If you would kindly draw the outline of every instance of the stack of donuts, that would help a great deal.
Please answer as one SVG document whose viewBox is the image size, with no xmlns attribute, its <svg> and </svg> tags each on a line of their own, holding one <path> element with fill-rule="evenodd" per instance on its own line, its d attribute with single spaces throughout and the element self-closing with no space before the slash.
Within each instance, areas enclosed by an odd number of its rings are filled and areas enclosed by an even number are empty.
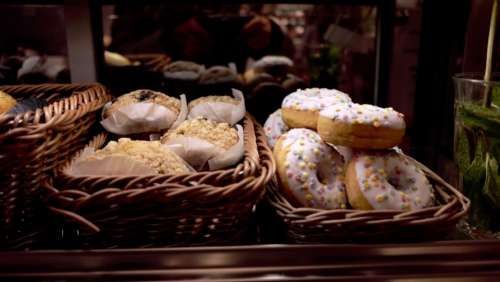
<svg viewBox="0 0 500 282">
<path fill-rule="evenodd" d="M 404 115 L 391 108 L 381 108 L 373 105 L 353 103 L 348 95 L 337 90 L 329 89 L 310 88 L 291 93 L 283 100 L 281 109 L 271 114 L 265 123 L 264 128 L 270 145 L 273 149 L 277 165 L 277 175 L 281 192 L 293 205 L 321 209 L 397 210 L 407 211 L 420 209 L 434 205 L 434 194 L 432 186 L 424 173 L 410 161 L 396 146 L 400 144 L 405 133 Z"/>
</svg>

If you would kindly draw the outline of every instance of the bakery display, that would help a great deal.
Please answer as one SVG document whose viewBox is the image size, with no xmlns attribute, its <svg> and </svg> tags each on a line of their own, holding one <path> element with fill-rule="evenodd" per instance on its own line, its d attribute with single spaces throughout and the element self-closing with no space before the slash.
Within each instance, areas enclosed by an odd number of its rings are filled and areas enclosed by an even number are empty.
<svg viewBox="0 0 500 282">
<path fill-rule="evenodd" d="M 150 132 L 159 132 L 178 125 L 186 118 L 187 112 L 187 107 L 184 95 L 179 99 L 172 97 L 160 92 L 144 89 L 140 89 L 121 96 L 114 101 L 106 105 L 103 110 L 103 119 L 101 122 L 104 128 L 110 132 L 121 135 Z"/>
<path fill-rule="evenodd" d="M 233 125 L 240 121 L 244 116 L 246 112 L 244 96 L 242 92 L 233 88 L 232 91 L 233 97 L 229 96 L 207 96 L 196 99 L 189 102 L 188 107 L 189 112 L 188 115 L 188 119 L 192 119 L 202 117 L 217 122 L 224 122 Z"/>
<path fill-rule="evenodd" d="M 163 71 L 165 78 L 172 80 L 184 81 L 185 82 L 197 82 L 200 78 L 205 69 L 204 66 L 188 61 L 175 61 L 165 67 Z"/>
<path fill-rule="evenodd" d="M 240 81 L 236 72 L 230 68 L 225 66 L 212 66 L 204 71 L 201 75 L 199 83 L 203 85 L 207 85 L 228 84 L 236 84 Z"/>
<path fill-rule="evenodd" d="M 307 89 L 300 89 L 286 96 L 282 103 L 282 111 L 283 119 L 288 126 L 292 128 L 307 128 L 316 130 L 318 121 L 319 112 L 325 108 L 333 105 L 350 103 L 351 101 L 350 97 L 346 94 L 340 91 L 334 89 L 318 88 L 309 88 Z"/>
<path fill-rule="evenodd" d="M 317 125 L 318 132 L 325 141 L 334 144 L 342 145 L 353 148 L 368 149 L 383 149 L 392 147 L 400 144 L 405 133 L 405 123 L 403 114 L 396 111 L 391 108 L 382 108 L 371 105 L 362 105 L 354 103 L 332 105 L 322 110 L 319 114 Z"/>
<path fill-rule="evenodd" d="M 2 114 L 10 111 L 16 104 L 17 103 L 15 99 L 6 93 L 2 91 L 0 91 L 0 114 Z"/>
<path fill-rule="evenodd" d="M 274 147 L 279 137 L 285 133 L 289 130 L 289 128 L 284 122 L 282 118 L 281 108 L 277 110 L 268 117 L 264 124 L 264 129 L 267 139 L 268 143 L 271 148 L 275 148 Z"/>
<path fill-rule="evenodd" d="M 166 146 L 157 141 L 135 141 L 128 138 L 121 138 L 117 141 L 110 141 L 105 147 L 100 150 L 95 151 L 84 151 L 82 155 L 70 166 L 68 173 L 75 176 L 85 176 L 108 175 L 112 176 L 121 175 L 141 175 L 164 174 L 173 174 L 186 173 L 191 171 L 183 160 Z"/>
<path fill-rule="evenodd" d="M 294 65 L 292 60 L 286 56 L 268 55 L 256 61 L 252 64 L 252 68 L 254 69 L 256 73 L 267 73 L 277 77 L 284 77 Z"/>
<path fill-rule="evenodd" d="M 346 208 L 345 180 L 344 179 L 344 162 L 342 157 L 336 150 L 324 143 L 316 132 L 308 129 L 293 129 L 281 136 L 275 146 L 274 151 L 277 167 L 277 173 L 280 184 L 281 191 L 294 203 L 309 207 L 323 209 L 329 209 Z"/>
<path fill-rule="evenodd" d="M 347 192 L 350 205 L 355 209 L 368 210 L 376 209 L 379 210 L 415 210 L 424 208 L 433 205 L 433 188 L 429 181 L 423 172 L 401 154 L 389 149 L 388 151 L 367 151 L 357 153 L 348 164 L 346 174 Z"/>
<path fill-rule="evenodd" d="M 244 150 L 243 132 L 242 128 L 238 124 L 234 129 L 229 123 L 219 123 L 203 118 L 195 118 L 183 122 L 176 128 L 165 133 L 161 138 L 161 142 L 168 145 L 185 160 L 196 169 L 202 169 L 208 166 L 209 170 L 213 170 L 233 165 L 240 161 L 243 156 Z"/>
</svg>

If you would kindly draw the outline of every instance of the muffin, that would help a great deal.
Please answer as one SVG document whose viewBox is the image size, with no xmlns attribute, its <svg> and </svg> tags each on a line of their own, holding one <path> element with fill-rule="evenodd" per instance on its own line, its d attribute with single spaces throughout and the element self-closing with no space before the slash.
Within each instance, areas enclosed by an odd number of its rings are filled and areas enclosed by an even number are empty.
<svg viewBox="0 0 500 282">
<path fill-rule="evenodd" d="M 1 91 L 0 92 L 0 114 L 6 113 L 7 112 L 11 110 L 16 104 L 17 103 L 15 99 L 6 93 Z"/>
<path fill-rule="evenodd" d="M 204 85 L 223 84 L 235 84 L 239 82 L 238 77 L 236 73 L 228 67 L 222 66 L 213 66 L 204 71 L 201 75 L 199 83 Z"/>
<path fill-rule="evenodd" d="M 265 56 L 258 60 L 252 64 L 252 68 L 258 73 L 264 72 L 269 74 L 275 77 L 281 78 L 285 76 L 293 66 L 293 61 L 289 58 L 285 56 L 281 56 L 269 55 L 270 56 Z"/>
<path fill-rule="evenodd" d="M 116 134 L 123 135 L 142 133 L 153 133 L 168 129 L 179 124 L 186 118 L 187 112 L 187 108 L 184 95 L 179 99 L 169 96 L 163 93 L 150 90 L 137 90 L 121 96 L 111 103 L 105 106 L 101 123 L 108 131 Z"/>
<path fill-rule="evenodd" d="M 110 141 L 104 148 L 81 158 L 74 163 L 71 168 L 71 174 L 75 175 L 136 175 L 159 174 L 175 174 L 188 173 L 190 169 L 183 160 L 166 146 L 162 145 L 159 141 L 133 141 L 128 138 L 121 138 L 117 141 Z"/>
<path fill-rule="evenodd" d="M 185 61 L 176 61 L 166 66 L 163 71 L 165 78 L 170 79 L 180 80 L 187 81 L 198 81 L 200 77 L 202 72 L 204 71 L 204 67 L 193 62 Z"/>
<path fill-rule="evenodd" d="M 237 125 L 237 130 L 226 123 L 219 123 L 201 118 L 187 120 L 182 123 L 175 129 L 169 131 L 161 138 L 161 142 L 168 145 L 180 156 L 196 169 L 201 170 L 208 169 L 213 170 L 222 168 L 236 164 L 242 158 L 244 153 L 243 132 L 241 126 Z"/>
<path fill-rule="evenodd" d="M 217 122 L 224 122 L 233 125 L 235 124 L 243 118 L 246 112 L 245 103 L 243 95 L 240 91 L 232 89 L 234 97 L 226 96 L 208 96 L 199 98 L 194 100 L 189 103 L 188 108 L 189 110 L 188 119 L 192 119 L 202 117 Z"/>
</svg>

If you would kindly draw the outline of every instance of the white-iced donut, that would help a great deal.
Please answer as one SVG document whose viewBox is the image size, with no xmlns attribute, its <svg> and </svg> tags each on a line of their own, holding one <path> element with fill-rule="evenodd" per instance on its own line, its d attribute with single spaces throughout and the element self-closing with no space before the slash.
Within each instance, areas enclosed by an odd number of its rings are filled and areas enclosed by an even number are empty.
<svg viewBox="0 0 500 282">
<path fill-rule="evenodd" d="M 282 117 L 281 110 L 276 111 L 270 115 L 264 124 L 264 129 L 268 142 L 269 146 L 274 149 L 275 144 L 280 136 L 285 133 L 289 130 L 289 127 L 283 122 Z"/>
<path fill-rule="evenodd" d="M 346 94 L 340 91 L 334 89 L 318 88 L 311 88 L 307 89 L 301 90 L 300 89 L 288 95 L 282 102 L 282 111 L 283 119 L 288 126 L 292 128 L 308 128 L 316 130 L 317 126 L 319 112 L 326 107 L 341 103 L 350 103 L 351 101 L 350 97 Z"/>
<path fill-rule="evenodd" d="M 353 208 L 364 210 L 378 210 L 382 209 L 401 210 L 415 210 L 424 208 L 433 204 L 433 188 L 424 173 L 404 156 L 404 155 L 392 150 L 380 151 L 359 152 L 354 155 L 347 167 L 346 175 L 347 193 L 349 202 Z"/>
<path fill-rule="evenodd" d="M 403 114 L 396 111 L 391 108 L 381 108 L 374 105 L 349 103 L 347 104 L 338 104 L 324 108 L 319 114 L 317 125 L 317 131 L 326 142 L 338 145 L 342 145 L 353 148 L 368 149 L 386 149 L 398 145 L 401 141 L 405 133 L 405 123 Z"/>
<path fill-rule="evenodd" d="M 287 198 L 291 202 L 297 205 L 322 209 L 329 209 L 346 208 L 346 200 L 344 176 L 344 164 L 342 156 L 330 146 L 323 142 L 317 133 L 308 129 L 293 129 L 281 136 L 275 146 L 274 151 L 277 164 L 277 172 L 281 191 Z"/>
</svg>

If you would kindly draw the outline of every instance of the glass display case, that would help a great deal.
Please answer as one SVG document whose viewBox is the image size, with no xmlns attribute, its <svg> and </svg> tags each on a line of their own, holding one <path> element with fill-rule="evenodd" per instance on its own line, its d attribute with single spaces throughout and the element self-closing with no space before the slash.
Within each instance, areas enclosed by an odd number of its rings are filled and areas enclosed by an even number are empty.
<svg viewBox="0 0 500 282">
<path fill-rule="evenodd" d="M 0 117 L 0 146 L 13 149 L 0 151 L 1 185 L 11 188 L 0 189 L 0 220 L 5 223 L 0 229 L 0 278 L 24 281 L 188 281 L 346 281 L 472 281 L 497 279 L 499 266 L 496 230 L 483 230 L 465 218 L 471 206 L 475 221 L 482 220 L 477 198 L 466 198 L 484 191 L 463 194 L 460 149 L 464 151 L 464 138 L 455 141 L 456 128 L 463 128 L 460 119 L 455 120 L 455 94 L 452 77 L 461 72 L 482 72 L 484 56 L 492 1 L 370 0 L 348 1 L 190 1 L 175 3 L 164 1 L 103 1 L 73 0 L 0 4 L 0 14 L 7 24 L 0 26 L 0 93 L 17 93 L 24 99 L 32 94 L 57 105 L 58 96 L 70 92 L 62 106 L 85 113 L 58 115 L 65 110 L 45 105 L 32 110 L 33 116 Z M 347 93 L 352 102 L 394 108 L 404 116 L 406 134 L 397 145 L 397 152 L 404 152 L 417 172 L 422 172 L 433 188 L 432 207 L 424 207 L 421 211 L 357 210 L 347 204 L 330 211 L 295 202 L 282 190 L 283 182 L 276 170 L 278 151 L 269 147 L 266 119 L 281 107 L 286 95 L 304 88 L 332 88 Z M 188 164 L 186 169 L 194 174 L 89 177 L 66 174 L 82 155 L 102 149 L 107 142 L 123 137 L 157 141 L 166 138 L 163 131 L 103 134 L 103 121 L 111 115 L 110 106 L 121 96 L 137 89 L 148 89 L 180 98 L 174 125 L 185 110 L 185 120 L 194 106 L 186 103 L 208 95 L 242 95 L 247 114 L 231 125 L 243 144 L 240 161 L 225 170 L 209 171 L 209 161 L 199 168 Z M 486 159 L 488 197 L 498 197 L 494 167 Z M 38 163 L 16 160 L 8 152 L 30 147 Z M 496 95 L 498 75 L 494 74 L 491 83 L 476 82 L 481 92 L 491 91 Z M 500 71 L 498 40 L 491 54 L 493 73 Z M 300 175 L 315 165 L 300 158 Z M 275 61 L 259 69 L 256 65 L 270 55 Z M 497 213 L 496 206 L 488 201 L 488 214 Z M 8 162 L 13 163 L 23 171 L 9 171 Z M 318 182 L 329 178 L 321 172 L 317 173 Z M 375 194 L 378 204 L 387 199 Z M 38 202 L 36 210 L 29 207 L 33 200 Z M 29 228 L 14 226 L 26 224 L 29 213 Z M 21 201 L 28 208 L 16 209 Z M 391 177 L 386 183 L 397 186 Z M 491 111 L 498 111 L 494 100 Z M 53 83 L 73 83 L 57 86 Z"/>
</svg>

